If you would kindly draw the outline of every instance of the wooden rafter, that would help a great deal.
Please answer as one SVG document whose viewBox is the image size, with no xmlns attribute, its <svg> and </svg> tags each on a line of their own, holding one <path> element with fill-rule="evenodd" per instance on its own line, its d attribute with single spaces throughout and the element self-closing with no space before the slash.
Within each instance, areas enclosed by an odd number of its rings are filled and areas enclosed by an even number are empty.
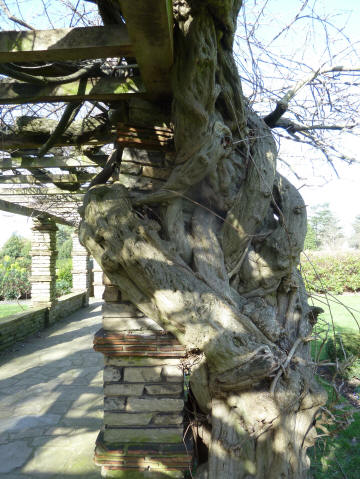
<svg viewBox="0 0 360 479">
<path fill-rule="evenodd" d="M 38 209 L 26 206 L 19 205 L 5 200 L 0 199 L 0 210 L 3 211 L 15 214 L 18 214 L 29 217 L 47 217 L 53 219 L 57 223 L 73 226 L 76 224 L 73 222 L 47 212 L 42 211 Z"/>
<path fill-rule="evenodd" d="M 9 63 L 49 61 L 66 61 L 113 57 L 118 58 L 135 56 L 142 78 L 128 78 L 124 83 L 115 78 L 89 79 L 82 92 L 79 81 L 61 85 L 48 84 L 44 86 L 4 80 L 0 82 L 0 104 L 14 104 L 48 102 L 96 100 L 103 101 L 116 101 L 131 94 L 142 95 L 153 98 L 171 95 L 170 71 L 173 61 L 173 33 L 172 4 L 171 0 L 156 0 L 152 2 L 145 2 L 141 0 L 113 0 L 119 3 L 127 25 L 108 25 L 104 27 L 86 27 L 65 29 L 0 32 L 0 63 Z"/>
<path fill-rule="evenodd" d="M 40 85 L 11 80 L 0 80 L 0 104 L 15 104 L 48 102 L 115 101 L 139 97 L 143 97 L 152 99 L 170 95 L 171 91 L 170 72 L 173 61 L 173 35 L 172 4 L 171 0 L 155 0 L 151 3 L 140 0 L 113 0 L 120 4 L 127 25 L 109 25 L 105 27 L 95 27 L 15 32 L 0 32 L 0 63 L 27 63 L 57 61 L 67 61 L 115 57 L 135 57 L 140 69 L 141 77 L 129 77 L 122 81 L 118 78 L 89 78 L 62 84 L 51 83 Z M 61 198 L 73 198 L 74 202 L 81 200 L 85 189 L 81 188 L 75 192 L 70 192 L 54 187 L 43 187 L 49 181 L 63 183 L 73 183 L 86 182 L 92 178 L 93 174 L 86 172 L 77 174 L 55 174 L 47 171 L 44 177 L 44 182 L 40 185 L 38 176 L 23 174 L 22 169 L 89 167 L 97 169 L 106 162 L 106 157 L 92 161 L 81 155 L 75 158 L 50 157 L 38 158 L 34 155 L 0 159 L 0 170 L 19 170 L 20 174 L 0 175 L 0 183 L 11 185 L 23 185 L 23 187 L 6 187 L 0 188 L 1 201 L 10 204 L 12 209 L 23 208 L 31 210 L 33 216 L 35 211 L 44 212 L 29 207 L 15 204 L 6 200 L 16 201 L 26 197 L 33 201 L 37 201 L 48 196 L 48 200 L 56 203 Z M 117 141 L 124 146 L 141 147 L 148 149 L 173 149 L 173 132 L 161 122 L 145 126 L 119 124 L 117 128 Z M 36 148 L 45 141 L 43 135 L 38 138 L 26 131 L 22 138 L 21 148 Z M 60 138 L 55 145 L 80 144 L 78 131 L 73 143 L 68 131 L 65 139 Z M 11 135 L 4 131 L 3 148 L 18 147 L 16 134 L 13 145 Z M 114 131 L 108 124 L 105 130 L 109 132 L 102 142 L 108 142 Z M 123 177 L 124 182 L 143 181 L 137 177 Z M 86 142 L 91 145 L 93 141 L 101 143 L 95 135 L 94 139 L 90 136 Z M 23 129 L 31 129 L 29 125 L 23 125 Z M 153 177 L 153 172 L 149 170 L 148 176 Z M 37 123 L 34 131 L 39 131 Z M 33 120 L 39 123 L 40 119 Z"/>
<path fill-rule="evenodd" d="M 27 186 L 16 188 L 17 187 L 0 188 L 0 196 L 13 196 L 20 195 L 33 196 L 62 195 L 81 198 L 87 189 L 81 188 L 75 192 L 71 192 L 54 187 L 41 187 L 33 186 L 31 187 Z"/>
<path fill-rule="evenodd" d="M 58 123 L 58 121 L 54 119 L 24 116 L 18 119 L 12 129 L 7 129 L 0 131 L 0 136 L 1 140 L 0 149 L 4 151 L 13 151 L 15 156 L 15 151 L 34 150 L 33 154 L 48 140 Z M 113 129 L 104 115 L 97 116 L 73 121 L 63 134 L 58 137 L 54 146 L 89 145 L 102 145 L 113 142 L 115 137 L 115 129 Z M 18 139 L 21 138 L 21 143 Z"/>
<path fill-rule="evenodd" d="M 132 46 L 125 25 L 108 25 L 105 27 L 100 26 L 49 30 L 15 31 L 8 31 L 0 32 L 0 63 L 32 62 L 45 61 L 63 61 L 83 59 L 91 59 L 112 57 L 133 56 Z"/>
<path fill-rule="evenodd" d="M 71 174 L 52 174 L 45 172 L 47 179 L 41 183 L 52 183 L 50 182 L 59 183 L 84 183 L 90 181 L 95 175 L 95 173 L 78 173 L 77 175 Z M 39 179 L 32 175 L 23 175 L 0 175 L 0 184 L 28 184 L 32 185 L 36 184 L 40 184 Z"/>
<path fill-rule="evenodd" d="M 122 81 L 115 78 L 89 78 L 85 81 L 81 80 L 65 84 L 41 86 L 12 80 L 4 80 L 0 81 L 0 104 L 18 104 L 31 103 L 54 102 L 70 102 L 90 100 L 97 101 L 114 101 L 123 99 L 131 95 L 139 95 L 145 92 L 141 79 L 137 77 L 132 77 Z"/>
<path fill-rule="evenodd" d="M 97 167 L 105 164 L 107 157 L 106 155 L 97 155 L 96 162 L 91 160 L 86 155 L 78 155 L 80 156 L 66 158 L 59 156 L 38 158 L 36 157 L 16 157 L 0 159 L 0 170 L 17 169 L 25 169 L 29 170 L 37 168 L 59 168 L 82 167 L 92 167 L 97 168 Z"/>
<path fill-rule="evenodd" d="M 82 199 L 79 197 L 71 197 L 70 195 L 67 197 L 60 197 L 52 196 L 48 198 L 41 198 L 23 195 L 21 196 L 16 196 L 12 197 L 4 196 L 0 196 L 0 200 L 1 199 L 10 203 L 33 208 L 38 209 L 42 211 L 47 211 L 58 216 L 63 216 L 63 214 L 77 216 L 78 214 L 77 210 L 81 203 L 82 203 Z"/>
<path fill-rule="evenodd" d="M 115 0 L 120 4 L 122 12 L 125 18 L 128 32 L 132 43 L 137 63 L 139 66 L 141 75 L 148 93 L 154 96 L 165 96 L 171 94 L 170 70 L 173 63 L 173 31 L 172 0 L 156 0 L 152 1 L 134 0 Z"/>
</svg>

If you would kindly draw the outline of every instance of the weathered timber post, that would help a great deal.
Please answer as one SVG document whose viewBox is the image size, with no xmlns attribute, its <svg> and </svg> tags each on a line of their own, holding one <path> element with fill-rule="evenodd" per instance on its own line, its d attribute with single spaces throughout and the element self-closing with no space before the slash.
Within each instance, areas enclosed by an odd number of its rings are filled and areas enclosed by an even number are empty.
<svg viewBox="0 0 360 479">
<path fill-rule="evenodd" d="M 57 227 L 54 220 L 47 218 L 33 219 L 32 236 L 32 245 L 31 254 L 32 258 L 31 275 L 31 290 L 32 306 L 44 306 L 53 307 L 56 302 L 56 259 L 57 255 L 56 246 L 56 235 Z"/>
<path fill-rule="evenodd" d="M 105 277 L 105 286 L 103 312 L 103 328 L 94 336 L 94 349 L 103 353 L 105 358 L 104 379 L 104 427 L 97 440 L 95 454 L 95 463 L 102 467 L 102 477 L 121 478 L 183 478 L 185 471 L 189 469 L 192 460 L 190 439 L 184 436 L 184 378 L 182 362 L 184 355 L 184 349 L 172 335 L 167 333 L 153 321 L 145 316 L 137 308 L 120 296 L 120 290 Z"/>
<path fill-rule="evenodd" d="M 86 291 L 86 298 L 84 304 L 84 306 L 88 304 L 89 296 L 90 279 L 89 262 L 90 257 L 88 251 L 80 244 L 77 232 L 72 234 L 72 274 L 73 286 L 72 288 L 73 292 Z"/>
</svg>

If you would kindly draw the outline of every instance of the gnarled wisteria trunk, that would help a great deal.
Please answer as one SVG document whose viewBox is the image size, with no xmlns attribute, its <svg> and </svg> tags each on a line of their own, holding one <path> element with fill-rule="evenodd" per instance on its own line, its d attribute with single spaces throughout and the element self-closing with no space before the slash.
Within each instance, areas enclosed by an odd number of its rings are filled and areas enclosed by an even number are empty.
<svg viewBox="0 0 360 479">
<path fill-rule="evenodd" d="M 241 0 L 174 1 L 175 35 L 175 64 L 173 70 L 172 119 L 175 137 L 175 155 L 167 160 L 170 175 L 161 183 L 146 178 L 126 187 L 120 182 L 92 187 L 85 197 L 80 232 L 81 239 L 111 280 L 137 308 L 176 336 L 187 347 L 196 429 L 208 452 L 201 455 L 196 477 L 215 479 L 256 479 L 306 478 L 309 462 L 305 453 L 315 438 L 314 417 L 326 398 L 314 378 L 308 349 L 312 318 L 301 277 L 297 269 L 306 231 L 306 212 L 302 198 L 292 184 L 276 172 L 276 146 L 270 130 L 250 108 L 244 96 L 232 53 L 234 33 Z"/>
</svg>

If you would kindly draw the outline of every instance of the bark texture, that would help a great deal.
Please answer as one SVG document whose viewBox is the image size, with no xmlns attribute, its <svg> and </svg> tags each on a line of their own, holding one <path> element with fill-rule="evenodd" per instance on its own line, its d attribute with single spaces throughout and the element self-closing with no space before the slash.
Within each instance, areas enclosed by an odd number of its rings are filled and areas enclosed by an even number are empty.
<svg viewBox="0 0 360 479">
<path fill-rule="evenodd" d="M 309 355 L 310 313 L 302 280 L 297 268 L 306 232 L 306 213 L 304 204 L 296 189 L 276 171 L 276 146 L 268 127 L 250 108 L 245 99 L 232 55 L 233 38 L 241 0 L 182 0 L 174 2 L 176 56 L 173 71 L 172 119 L 174 126 L 176 155 L 166 163 L 171 172 L 165 181 L 155 183 L 149 178 L 125 186 L 120 182 L 92 187 L 85 197 L 80 230 L 81 241 L 95 257 L 113 283 L 142 311 L 174 334 L 188 348 L 191 390 L 194 397 L 194 419 L 199 440 L 205 444 L 208 454 L 202 455 L 196 477 L 214 479 L 255 479 L 305 478 L 309 467 L 306 451 L 315 438 L 314 417 L 326 398 L 314 379 Z"/>
</svg>

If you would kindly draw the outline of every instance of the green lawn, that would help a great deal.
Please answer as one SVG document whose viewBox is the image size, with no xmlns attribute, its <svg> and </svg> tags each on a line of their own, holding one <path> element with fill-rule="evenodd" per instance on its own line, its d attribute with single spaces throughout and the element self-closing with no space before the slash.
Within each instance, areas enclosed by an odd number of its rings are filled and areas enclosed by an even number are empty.
<svg viewBox="0 0 360 479">
<path fill-rule="evenodd" d="M 309 303 L 320 307 L 324 309 L 324 313 L 319 317 L 331 323 L 332 317 L 334 321 L 335 329 L 340 332 L 348 332 L 355 331 L 360 332 L 360 294 L 338 295 L 316 295 L 314 294 L 310 300 Z"/>
<path fill-rule="evenodd" d="M 360 457 L 359 453 L 360 443 L 360 413 L 356 412 L 353 416 L 353 421 L 350 426 L 333 437 L 326 437 L 319 439 L 315 447 L 311 452 L 312 467 L 311 470 L 313 479 L 358 479 L 360 468 Z M 328 328 L 328 335 L 332 335 L 332 326 L 333 324 L 336 332 L 360 332 L 360 294 L 353 295 L 329 296 L 326 298 L 321 295 L 316 295 L 308 302 L 324 309 L 324 313 L 319 316 L 319 322 L 315 327 L 315 331 L 324 337 Z M 313 355 L 315 358 L 318 354 L 320 341 L 313 343 Z M 322 380 L 320 380 L 324 386 L 328 391 L 330 402 L 333 389 Z M 323 347 L 319 359 L 323 360 L 326 359 L 326 351 Z M 337 410 L 341 411 L 351 406 L 344 400 L 344 405 Z M 326 323 L 331 325 L 327 328 Z M 360 396 L 360 386 L 358 392 Z"/>
<path fill-rule="evenodd" d="M 357 412 L 349 416 L 349 424 L 347 428 L 341 431 L 335 436 L 327 436 L 318 439 L 316 446 L 309 451 L 311 459 L 311 477 L 314 479 L 359 479 L 360 463 L 359 447 L 360 441 L 360 413 Z M 353 407 L 345 400 L 338 407 L 338 412 L 334 411 L 337 416 L 346 410 L 349 410 Z M 320 381 L 327 390 L 330 398 L 334 391 L 324 381 Z M 319 428 L 317 433 L 322 434 Z"/>
<path fill-rule="evenodd" d="M 321 338 L 329 337 L 333 335 L 333 328 L 338 332 L 355 332 L 360 333 L 360 294 L 346 295 L 330 295 L 326 296 L 314 294 L 309 300 L 309 304 L 320 307 L 325 311 L 319 317 L 318 323 L 314 327 L 314 333 L 320 335 Z M 318 356 L 321 340 L 313 342 L 312 347 L 313 357 L 322 360 L 326 359 L 325 348 L 320 349 L 320 356 Z"/>
<path fill-rule="evenodd" d="M 0 302 L 0 318 L 25 311 L 25 310 L 29 309 L 29 305 L 19 304 L 1 304 Z"/>
</svg>

